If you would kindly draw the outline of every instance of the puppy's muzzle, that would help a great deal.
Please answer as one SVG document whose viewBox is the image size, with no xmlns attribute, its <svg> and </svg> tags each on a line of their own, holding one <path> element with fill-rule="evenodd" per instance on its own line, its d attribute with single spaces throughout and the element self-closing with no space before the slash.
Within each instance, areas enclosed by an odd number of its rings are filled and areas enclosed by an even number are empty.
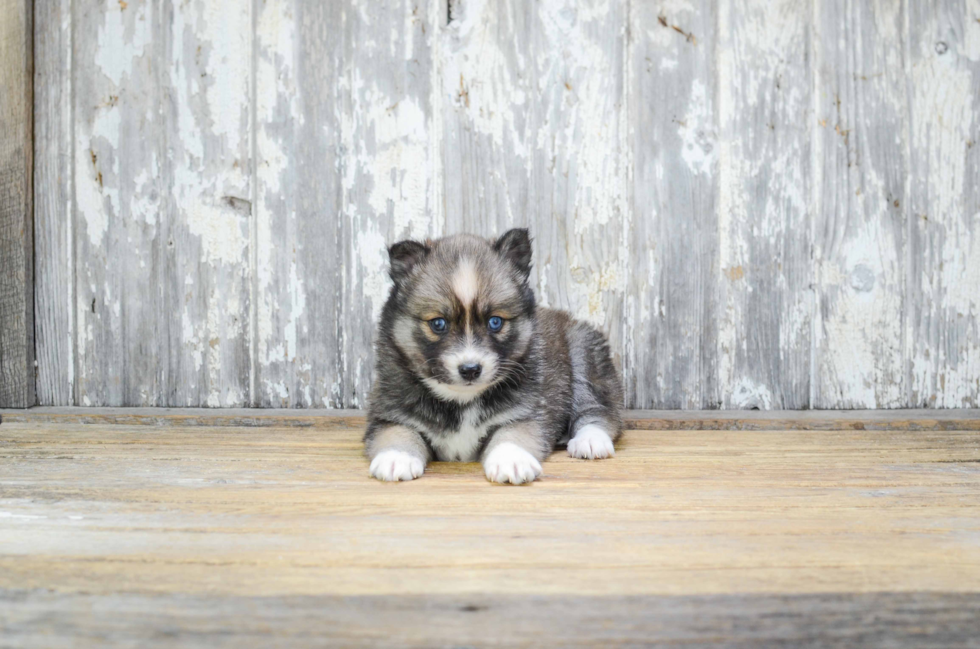
<svg viewBox="0 0 980 649">
<path fill-rule="evenodd" d="M 481 375 L 482 367 L 480 364 L 472 363 L 458 365 L 458 370 L 459 374 L 465 381 L 472 381 L 477 379 Z"/>
</svg>

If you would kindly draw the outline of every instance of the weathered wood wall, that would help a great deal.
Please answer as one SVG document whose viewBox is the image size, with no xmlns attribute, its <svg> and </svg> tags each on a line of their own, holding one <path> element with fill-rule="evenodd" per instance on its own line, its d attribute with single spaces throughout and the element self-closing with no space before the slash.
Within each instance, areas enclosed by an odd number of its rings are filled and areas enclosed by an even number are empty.
<svg viewBox="0 0 980 649">
<path fill-rule="evenodd" d="M 385 243 L 466 230 L 488 235 L 528 225 L 536 238 L 535 278 L 542 304 L 566 308 L 606 329 L 624 373 L 629 406 L 641 408 L 741 408 L 980 407 L 980 0 L 537 0 L 255 0 L 250 3 L 225 0 L 56 0 L 36 4 L 37 395 L 41 404 L 322 407 L 362 407 L 372 374 L 371 330 L 387 292 Z"/>
<path fill-rule="evenodd" d="M 32 120 L 33 58 L 32 31 L 33 11 L 32 0 L 0 0 L 0 407 L 27 407 L 35 403 L 34 361 L 33 246 L 33 194 L 32 190 L 33 150 Z"/>
</svg>

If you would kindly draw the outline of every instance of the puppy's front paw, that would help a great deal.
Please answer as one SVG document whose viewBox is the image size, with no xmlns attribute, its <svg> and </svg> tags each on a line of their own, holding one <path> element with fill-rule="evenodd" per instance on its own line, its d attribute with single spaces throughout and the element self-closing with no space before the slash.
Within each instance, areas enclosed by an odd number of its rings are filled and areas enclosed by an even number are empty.
<svg viewBox="0 0 980 649">
<path fill-rule="evenodd" d="M 387 450 L 379 453 L 371 462 L 369 470 L 371 476 L 383 481 L 395 481 L 410 480 L 420 477 L 424 471 L 424 462 L 416 456 L 399 450 Z"/>
<path fill-rule="evenodd" d="M 601 459 L 614 456 L 615 452 L 612 440 L 607 432 L 597 425 L 589 424 L 579 429 L 574 438 L 569 441 L 567 447 L 568 454 L 573 457 L 583 459 Z"/>
<path fill-rule="evenodd" d="M 493 482 L 503 483 L 520 484 L 533 481 L 542 474 L 541 465 L 535 457 L 526 450 L 511 442 L 503 442 L 492 449 L 484 461 L 483 465 L 487 479 Z"/>
</svg>

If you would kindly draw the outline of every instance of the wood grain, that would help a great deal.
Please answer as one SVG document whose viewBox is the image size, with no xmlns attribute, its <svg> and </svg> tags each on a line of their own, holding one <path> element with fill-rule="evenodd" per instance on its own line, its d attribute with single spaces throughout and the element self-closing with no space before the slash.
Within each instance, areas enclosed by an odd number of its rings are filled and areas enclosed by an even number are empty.
<svg viewBox="0 0 980 649">
<path fill-rule="evenodd" d="M 533 103 L 538 100 L 533 61 L 527 59 L 533 38 L 536 5 L 512 1 L 488 2 L 484 1 L 451 2 L 439 46 L 439 88 L 442 159 L 445 230 L 450 233 L 469 232 L 483 236 L 494 236 L 509 228 L 527 225 L 532 217 L 527 211 L 530 176 Z M 540 267 L 542 260 L 536 256 L 536 265 Z"/>
<path fill-rule="evenodd" d="M 0 4 L 0 92 L 0 216 L 0 407 L 28 407 L 35 404 L 34 366 L 33 235 L 33 121 L 32 117 L 33 97 L 33 2 L 26 0 L 3 0 Z"/>
<path fill-rule="evenodd" d="M 794 409 L 807 407 L 810 401 L 811 293 L 809 186 L 809 131 L 807 120 L 810 104 L 807 27 L 810 21 L 797 2 L 733 1 L 718 6 L 717 88 L 719 118 L 718 265 L 710 274 L 718 286 L 715 299 L 707 304 L 708 317 L 715 321 L 716 335 L 704 363 L 715 379 L 705 387 L 710 403 L 729 408 Z"/>
<path fill-rule="evenodd" d="M 718 407 L 720 403 L 711 399 L 706 385 L 714 383 L 716 356 L 712 341 L 717 334 L 717 323 L 708 311 L 717 293 L 718 219 L 716 211 L 718 172 L 718 118 L 715 87 L 716 26 L 710 1 L 665 7 L 659 3 L 631 3 L 630 89 L 632 226 L 630 233 L 628 286 L 625 311 L 628 334 L 624 363 L 627 403 L 637 408 L 689 408 Z"/>
<path fill-rule="evenodd" d="M 624 421 L 629 430 L 751 430 L 758 431 L 803 430 L 929 431 L 960 430 L 980 431 L 980 409 L 939 410 L 921 409 L 917 410 L 810 411 L 716 411 L 646 410 L 624 411 Z M 214 427 L 314 427 L 325 430 L 365 427 L 366 423 L 364 412 L 359 410 L 319 409 L 217 409 L 41 407 L 25 410 L 0 410 L 0 422 L 117 425 L 139 425 L 177 427 L 209 426 Z"/>
<path fill-rule="evenodd" d="M 160 43 L 163 47 L 162 78 L 168 108 L 163 111 L 169 202 L 162 237 L 166 237 L 165 273 L 160 279 L 170 332 L 165 393 L 152 396 L 158 405 L 227 407 L 249 404 L 251 267 L 250 242 L 253 137 L 250 113 L 252 90 L 252 8 L 237 0 L 198 0 L 190 2 L 168 1 L 162 5 Z"/>
<path fill-rule="evenodd" d="M 909 206 L 907 211 L 909 276 L 907 337 L 909 390 L 906 402 L 913 406 L 948 407 L 975 407 L 980 401 L 980 293 L 975 288 L 980 285 L 980 182 L 980 75 L 980 3 L 975 1 L 948 3 L 911 0 L 908 5 L 910 30 L 907 52 L 906 85 L 910 97 L 909 164 L 916 172 L 909 176 Z"/>
<path fill-rule="evenodd" d="M 814 271 L 818 301 L 814 315 L 814 407 L 881 408 L 909 406 L 905 356 L 907 184 L 910 173 L 907 139 L 895 135 L 907 128 L 909 110 L 906 91 L 904 11 L 901 3 L 820 1 L 816 5 L 814 49 L 816 61 L 815 98 L 816 114 L 811 123 L 814 151 Z"/>
<path fill-rule="evenodd" d="M 342 388 L 343 352 L 340 345 L 343 259 L 342 224 L 342 176 L 344 172 L 341 127 L 345 113 L 341 87 L 344 82 L 342 52 L 343 3 L 323 3 L 277 0 L 257 4 L 255 59 L 256 178 L 255 215 L 252 227 L 253 259 L 252 366 L 251 405 L 266 407 L 337 407 L 346 402 Z"/>
<path fill-rule="evenodd" d="M 523 641 L 513 624 L 536 634 L 565 618 L 557 637 L 577 629 L 581 642 L 623 639 L 645 630 L 671 639 L 742 646 L 763 638 L 819 638 L 853 644 L 860 637 L 924 646 L 964 643 L 976 630 L 980 575 L 975 543 L 980 530 L 980 455 L 976 431 L 629 431 L 609 461 L 581 462 L 557 452 L 546 464 L 543 479 L 525 488 L 496 487 L 486 482 L 477 464 L 433 463 L 420 481 L 387 485 L 368 478 L 357 429 L 198 427 L 170 428 L 4 421 L 1 427 L 0 626 L 23 646 L 49 645 L 66 634 L 105 635 L 118 643 L 166 626 L 176 636 L 217 633 L 237 616 L 242 634 L 261 622 L 263 630 L 288 638 L 299 629 L 329 631 L 330 638 L 374 638 L 374 642 L 426 644 L 448 632 L 422 623 L 478 624 L 495 638 Z M 384 625 L 378 613 L 398 615 L 423 615 L 406 628 Z M 132 614 L 106 616 L 107 609 Z"/>
<path fill-rule="evenodd" d="M 251 143 L 248 106 L 250 74 L 248 48 L 251 18 L 247 7 L 212 2 L 176 3 L 165 1 L 74 6 L 75 56 L 74 176 L 76 199 L 77 404 L 82 405 L 118 404 L 206 406 L 244 405 L 248 396 L 249 244 L 249 176 Z"/>
<path fill-rule="evenodd" d="M 107 405 L 118 403 L 159 406 L 168 402 L 169 349 L 177 343 L 170 327 L 170 315 L 178 308 L 169 301 L 168 258 L 174 242 L 168 232 L 175 226 L 166 152 L 165 99 L 166 47 L 162 13 L 157 3 L 135 2 L 125 9 L 115 1 L 85 5 L 71 3 L 73 39 L 60 46 L 72 48 L 72 156 L 74 192 L 72 231 L 75 266 L 75 393 L 73 405 Z M 51 218 L 45 211 L 38 218 Z"/>
<path fill-rule="evenodd" d="M 471 594 L 466 596 L 301 596 L 279 597 L 152 595 L 100 595 L 17 590 L 0 592 L 0 627 L 9 646 L 57 648 L 77 645 L 203 648 L 325 647 L 422 647 L 445 646 L 488 647 L 683 647 L 688 648 L 781 646 L 798 648 L 863 647 L 968 649 L 974 647 L 980 613 L 980 595 L 969 593 L 898 593 L 779 595 L 651 596 L 536 596 Z"/>
<path fill-rule="evenodd" d="M 34 204 L 35 208 L 35 299 L 37 372 L 36 387 L 38 404 L 50 406 L 66 406 L 75 404 L 74 386 L 75 350 L 74 249 L 72 135 L 73 123 L 72 92 L 71 0 L 35 3 L 35 87 L 34 98 L 35 132 Z"/>
</svg>

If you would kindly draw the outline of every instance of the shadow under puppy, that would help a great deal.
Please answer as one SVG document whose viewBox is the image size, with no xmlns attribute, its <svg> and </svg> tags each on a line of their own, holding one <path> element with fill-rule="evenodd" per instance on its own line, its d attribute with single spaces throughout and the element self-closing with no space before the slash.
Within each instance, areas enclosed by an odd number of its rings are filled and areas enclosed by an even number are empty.
<svg viewBox="0 0 980 649">
<path fill-rule="evenodd" d="M 565 312 L 536 307 L 534 294 L 528 283 L 532 253 L 527 229 L 513 229 L 494 241 L 468 235 L 455 235 L 432 242 L 402 241 L 389 248 L 390 272 L 394 284 L 383 310 L 376 345 L 376 376 L 369 404 L 368 425 L 364 440 L 372 476 L 381 480 L 410 480 L 421 476 L 428 460 L 482 462 L 488 480 L 516 484 L 534 481 L 542 472 L 541 463 L 555 448 L 566 446 L 571 457 L 596 459 L 614 456 L 613 442 L 622 434 L 622 386 L 604 335 L 586 323 L 574 320 Z"/>
</svg>

